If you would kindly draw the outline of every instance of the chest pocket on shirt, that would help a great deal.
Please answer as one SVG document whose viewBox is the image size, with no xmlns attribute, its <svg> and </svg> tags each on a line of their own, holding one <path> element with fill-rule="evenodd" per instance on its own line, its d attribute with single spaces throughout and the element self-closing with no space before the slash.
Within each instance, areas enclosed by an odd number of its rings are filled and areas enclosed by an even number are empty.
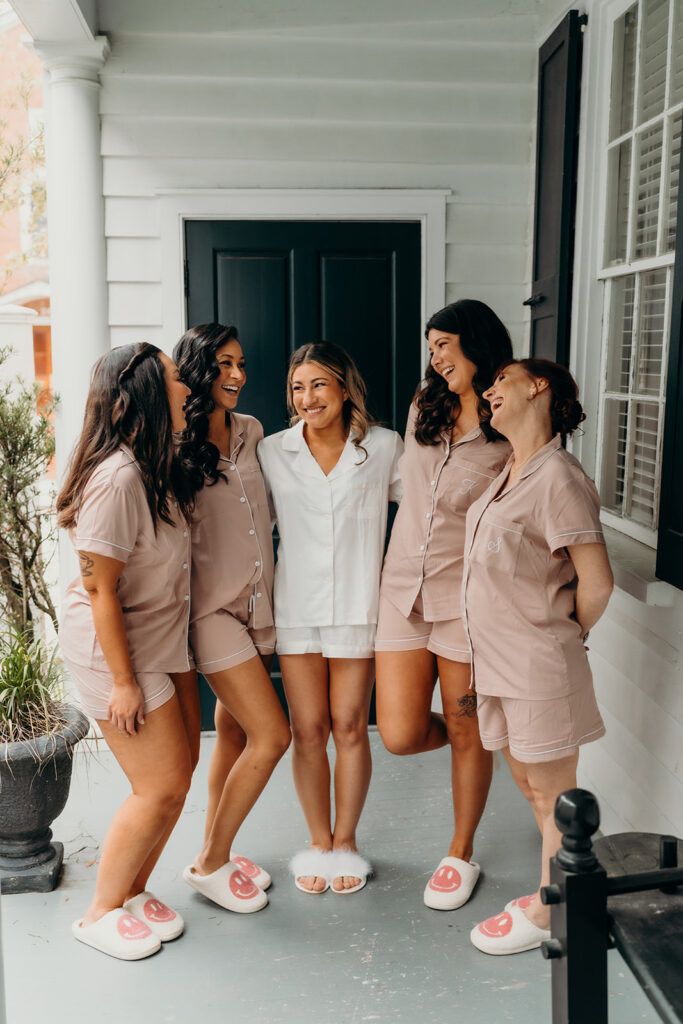
<svg viewBox="0 0 683 1024">
<path fill-rule="evenodd" d="M 445 468 L 449 478 L 444 493 L 445 500 L 450 507 L 456 511 L 465 512 L 473 502 L 479 498 L 495 477 L 495 474 L 489 475 L 482 472 L 480 467 L 475 466 L 462 459 L 451 456 L 452 465 Z"/>
<path fill-rule="evenodd" d="M 358 519 L 374 519 L 379 517 L 381 513 L 382 498 L 380 482 L 372 483 L 368 482 L 349 487 L 347 499 L 345 505 L 345 511 L 349 518 Z"/>
<path fill-rule="evenodd" d="M 520 554 L 524 532 L 523 523 L 511 520 L 503 522 L 499 517 L 489 518 L 485 515 L 478 527 L 471 555 L 472 560 L 484 565 L 489 569 L 513 576 L 517 574 Z"/>
</svg>

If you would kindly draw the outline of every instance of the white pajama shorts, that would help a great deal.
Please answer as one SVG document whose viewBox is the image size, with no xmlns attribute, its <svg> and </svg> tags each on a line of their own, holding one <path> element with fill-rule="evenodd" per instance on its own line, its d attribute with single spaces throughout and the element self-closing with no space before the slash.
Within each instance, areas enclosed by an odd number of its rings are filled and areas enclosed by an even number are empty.
<svg viewBox="0 0 683 1024">
<path fill-rule="evenodd" d="M 357 659 L 372 658 L 374 654 L 375 624 L 355 625 L 309 626 L 281 628 L 276 626 L 276 650 L 279 655 L 290 655 L 318 653 L 327 658 L 340 658 Z"/>
</svg>

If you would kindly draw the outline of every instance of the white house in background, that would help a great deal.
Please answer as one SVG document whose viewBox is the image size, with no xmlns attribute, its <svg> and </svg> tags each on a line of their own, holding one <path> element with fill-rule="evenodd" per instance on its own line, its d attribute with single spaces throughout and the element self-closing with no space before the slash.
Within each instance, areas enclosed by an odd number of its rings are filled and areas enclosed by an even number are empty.
<svg viewBox="0 0 683 1024">
<path fill-rule="evenodd" d="M 11 0 L 46 68 L 48 176 L 55 388 L 63 395 L 58 438 L 62 460 L 79 426 L 90 365 L 108 346 L 147 338 L 169 351 L 189 320 L 232 316 L 241 326 L 263 394 L 291 344 L 341 323 L 348 341 L 371 324 L 378 333 L 363 345 L 383 355 L 386 415 L 403 419 L 399 400 L 425 360 L 419 322 L 445 301 L 466 296 L 487 300 L 509 326 L 518 353 L 534 349 L 567 358 L 579 381 L 588 419 L 574 449 L 600 486 L 618 585 L 608 611 L 592 637 L 591 661 L 608 736 L 583 750 L 582 780 L 600 799 L 606 831 L 630 828 L 683 834 L 683 484 L 683 398 L 679 350 L 683 252 L 676 258 L 678 173 L 683 112 L 683 4 L 678 0 L 582 0 L 573 16 L 565 0 L 338 0 L 252 0 L 247 4 L 176 0 Z M 536 94 L 541 47 L 543 90 Z"/>
</svg>

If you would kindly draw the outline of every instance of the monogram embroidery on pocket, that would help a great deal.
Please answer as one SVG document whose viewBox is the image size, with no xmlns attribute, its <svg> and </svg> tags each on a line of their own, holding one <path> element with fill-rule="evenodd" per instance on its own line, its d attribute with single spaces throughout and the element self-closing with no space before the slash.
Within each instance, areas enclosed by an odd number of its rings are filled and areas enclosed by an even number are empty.
<svg viewBox="0 0 683 1024">
<path fill-rule="evenodd" d="M 464 495 L 469 495 L 477 484 L 479 482 L 468 478 L 464 478 L 461 486 L 457 493 Z"/>
<path fill-rule="evenodd" d="M 499 535 L 495 540 L 489 541 L 487 545 L 487 550 L 492 553 L 499 553 L 501 549 L 502 539 Z"/>
</svg>

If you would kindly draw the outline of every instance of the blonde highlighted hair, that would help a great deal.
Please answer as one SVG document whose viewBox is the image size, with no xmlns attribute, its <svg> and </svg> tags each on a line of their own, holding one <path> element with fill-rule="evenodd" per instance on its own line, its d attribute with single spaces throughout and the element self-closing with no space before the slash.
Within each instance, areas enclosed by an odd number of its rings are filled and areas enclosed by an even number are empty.
<svg viewBox="0 0 683 1024">
<path fill-rule="evenodd" d="M 364 454 L 364 462 L 368 454 L 362 443 L 369 428 L 375 422 L 366 409 L 367 388 L 363 379 L 350 355 L 342 348 L 333 343 L 321 341 L 301 346 L 291 355 L 287 379 L 287 403 L 290 416 L 290 426 L 296 424 L 301 418 L 296 411 L 293 400 L 293 377 L 297 368 L 306 363 L 314 363 L 333 376 L 347 393 L 342 412 L 345 430 L 354 432 L 353 445 Z"/>
</svg>

